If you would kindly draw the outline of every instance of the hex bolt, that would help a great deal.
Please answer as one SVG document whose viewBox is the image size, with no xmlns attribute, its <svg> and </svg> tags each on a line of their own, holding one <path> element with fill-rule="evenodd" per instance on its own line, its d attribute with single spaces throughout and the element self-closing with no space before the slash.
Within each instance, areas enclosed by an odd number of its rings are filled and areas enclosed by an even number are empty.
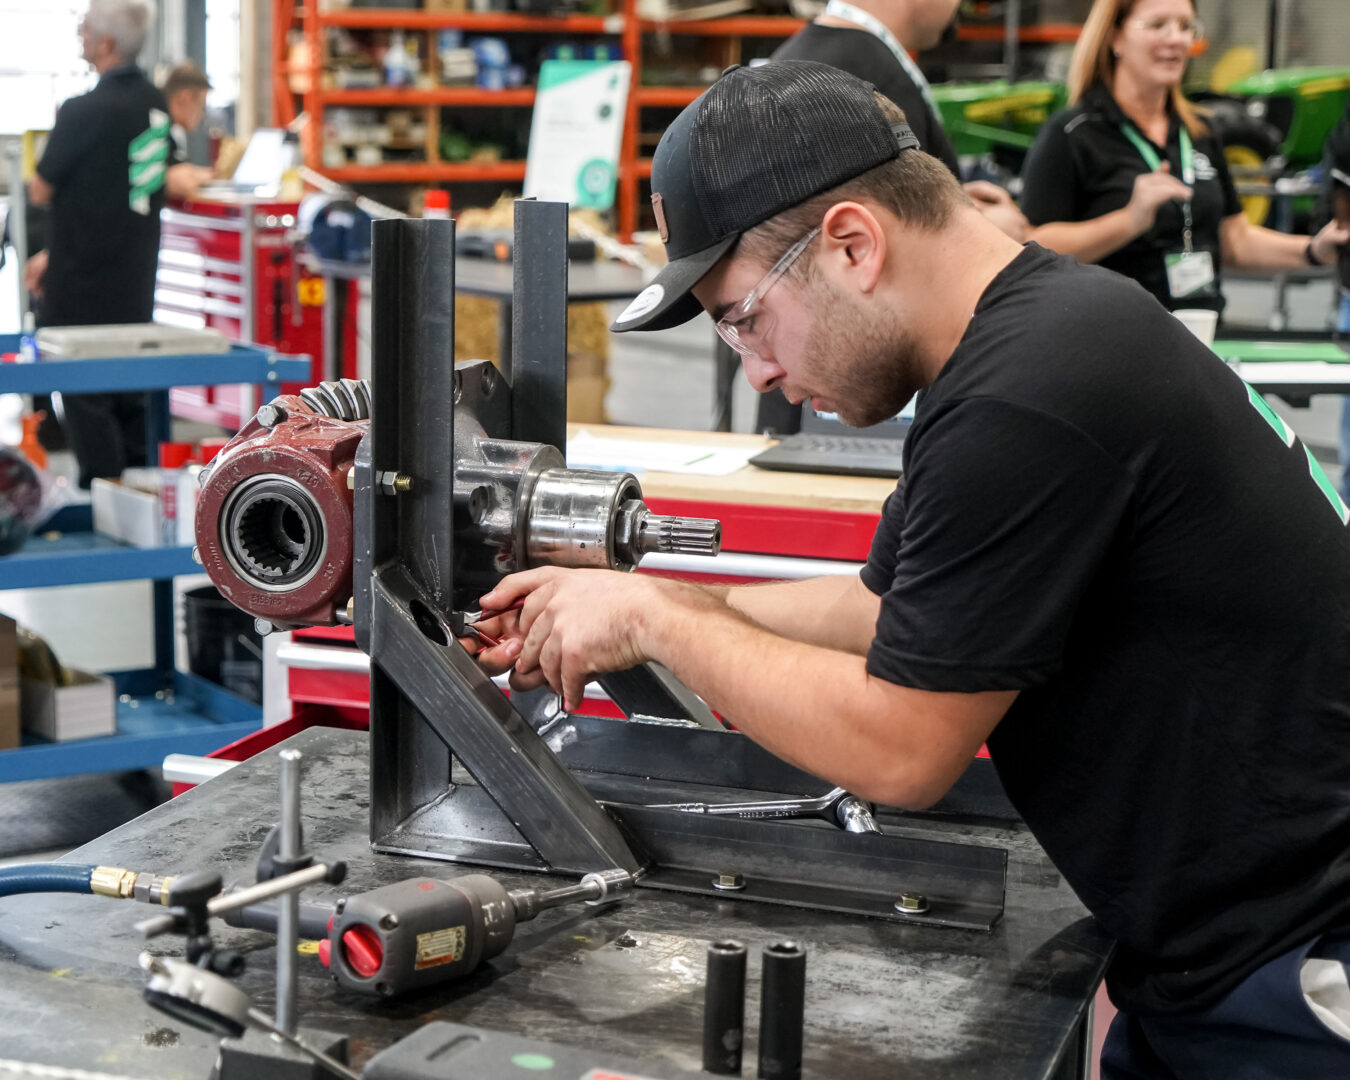
<svg viewBox="0 0 1350 1080">
<path fill-rule="evenodd" d="M 285 421 L 288 417 L 286 410 L 281 406 L 273 404 L 265 404 L 258 409 L 256 418 L 263 427 L 270 429 Z"/>
<path fill-rule="evenodd" d="M 199 489 L 205 487 L 210 477 L 213 470 L 213 465 L 208 464 L 198 473 L 197 480 Z"/>
<path fill-rule="evenodd" d="M 396 928 L 399 924 L 399 920 L 397 916 L 392 913 L 386 913 L 380 920 L 379 926 L 386 931 L 390 931 Z"/>
<path fill-rule="evenodd" d="M 337 900 L 335 904 L 335 913 L 339 915 L 344 911 L 347 903 L 347 898 L 343 897 Z"/>
<path fill-rule="evenodd" d="M 925 914 L 931 909 L 928 899 L 924 894 L 916 892 L 904 892 L 895 902 L 893 906 L 896 911 L 905 914 Z"/>
<path fill-rule="evenodd" d="M 453 373 L 452 383 L 453 387 L 452 400 L 454 404 L 458 404 L 462 398 L 463 388 L 463 382 L 462 373 L 457 370 Z"/>
<path fill-rule="evenodd" d="M 493 392 L 496 386 L 497 380 L 497 369 L 490 363 L 485 363 L 481 368 L 481 389 L 484 396 L 490 396 Z"/>
<path fill-rule="evenodd" d="M 712 887 L 720 891 L 740 891 L 746 888 L 746 881 L 741 873 L 734 871 L 721 871 L 712 881 Z"/>
<path fill-rule="evenodd" d="M 267 620 L 262 618 L 255 618 L 254 623 L 255 632 L 264 637 L 272 633 L 274 629 L 273 625 Z"/>
<path fill-rule="evenodd" d="M 355 467 L 354 466 L 348 469 L 346 476 L 347 487 L 349 491 L 354 491 L 356 487 Z"/>
<path fill-rule="evenodd" d="M 198 565 L 203 565 L 203 559 L 198 547 L 194 544 L 191 554 L 192 561 Z"/>
<path fill-rule="evenodd" d="M 406 493 L 413 489 L 413 479 L 410 475 L 390 470 L 380 472 L 378 479 L 380 491 L 384 494 L 389 496 Z"/>
</svg>

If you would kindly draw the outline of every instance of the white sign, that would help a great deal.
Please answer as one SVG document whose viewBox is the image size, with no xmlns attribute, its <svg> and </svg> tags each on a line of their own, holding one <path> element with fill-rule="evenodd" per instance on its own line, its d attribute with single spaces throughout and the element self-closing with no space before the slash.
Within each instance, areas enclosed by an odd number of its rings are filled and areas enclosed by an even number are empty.
<svg viewBox="0 0 1350 1080">
<path fill-rule="evenodd" d="M 542 63 L 531 128 L 523 195 L 601 211 L 613 206 L 631 65 L 626 61 L 550 60 Z"/>
</svg>

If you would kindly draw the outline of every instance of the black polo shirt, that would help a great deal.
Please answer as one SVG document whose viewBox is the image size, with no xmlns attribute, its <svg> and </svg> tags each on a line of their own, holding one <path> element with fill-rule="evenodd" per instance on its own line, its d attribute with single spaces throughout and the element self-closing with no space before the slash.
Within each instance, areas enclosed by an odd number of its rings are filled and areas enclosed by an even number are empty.
<svg viewBox="0 0 1350 1080">
<path fill-rule="evenodd" d="M 1094 87 L 1078 105 L 1053 116 L 1038 135 L 1025 163 L 1021 207 L 1031 224 L 1090 221 L 1128 205 L 1136 178 L 1151 168 L 1121 128 L 1129 121 L 1105 87 Z M 1218 138 L 1211 133 L 1193 139 L 1196 179 L 1192 204 L 1194 249 L 1212 253 L 1216 280 L 1211 290 L 1174 300 L 1168 288 L 1165 257 L 1183 248 L 1183 215 L 1181 203 L 1173 201 L 1160 207 L 1153 228 L 1104 258 L 1098 264 L 1137 280 L 1168 308 L 1209 308 L 1221 312 L 1225 303 L 1220 288 L 1221 254 L 1218 228 L 1224 219 L 1242 211 Z M 1159 158 L 1170 163 L 1172 175 L 1181 178 L 1180 119 L 1172 114 L 1166 147 L 1155 146 Z"/>
<path fill-rule="evenodd" d="M 36 172 L 55 189 L 51 204 L 51 237 L 40 320 L 45 325 L 85 325 L 151 321 L 160 234 L 159 216 L 165 200 L 165 175 L 171 149 L 170 120 L 162 93 L 137 68 L 130 66 L 106 72 L 92 91 L 63 103 Z"/>
<path fill-rule="evenodd" d="M 820 62 L 847 72 L 867 82 L 901 108 L 922 149 L 941 160 L 957 178 L 961 178 L 957 155 L 939 119 L 929 108 L 920 89 L 884 43 L 870 32 L 860 29 L 818 25 L 812 21 L 781 45 L 772 56 L 772 60 L 803 60 Z"/>
</svg>

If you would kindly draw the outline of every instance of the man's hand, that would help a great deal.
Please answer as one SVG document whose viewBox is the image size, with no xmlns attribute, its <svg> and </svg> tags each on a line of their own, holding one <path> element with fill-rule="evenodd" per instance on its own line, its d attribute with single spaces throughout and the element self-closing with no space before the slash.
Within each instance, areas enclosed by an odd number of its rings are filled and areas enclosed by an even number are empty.
<svg viewBox="0 0 1350 1080">
<path fill-rule="evenodd" d="M 1020 243 L 1024 242 L 1030 229 L 1029 223 L 1006 190 L 988 181 L 977 180 L 965 183 L 963 187 L 976 206 L 987 219 L 1012 239 Z"/>
<path fill-rule="evenodd" d="M 649 615 L 656 607 L 702 605 L 726 608 L 721 602 L 693 586 L 657 578 L 602 570 L 581 570 L 546 567 L 510 575 L 480 600 L 484 610 L 504 608 L 524 599 L 516 627 L 502 626 L 502 632 L 512 635 L 499 646 L 479 654 L 480 663 L 497 664 L 507 660 L 512 643 L 520 643 L 511 685 L 519 689 L 532 689 L 546 683 L 563 697 L 565 709 L 572 711 L 581 703 L 585 684 L 591 676 L 631 668 L 649 659 L 644 637 Z"/>
<path fill-rule="evenodd" d="M 27 187 L 29 204 L 37 206 L 44 206 L 49 204 L 54 193 L 53 185 L 47 182 L 40 174 L 35 172 L 28 182 Z"/>
<path fill-rule="evenodd" d="M 43 280 L 48 264 L 48 250 L 42 250 L 29 257 L 24 268 L 23 277 L 25 289 L 32 295 L 40 297 L 43 291 L 42 286 Z"/>
</svg>

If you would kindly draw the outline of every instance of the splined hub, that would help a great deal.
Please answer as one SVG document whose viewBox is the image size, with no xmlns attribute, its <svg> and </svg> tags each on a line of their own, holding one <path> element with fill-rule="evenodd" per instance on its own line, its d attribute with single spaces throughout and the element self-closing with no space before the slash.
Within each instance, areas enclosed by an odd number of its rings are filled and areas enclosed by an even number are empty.
<svg viewBox="0 0 1350 1080">
<path fill-rule="evenodd" d="M 258 477 L 236 489 L 226 503 L 222 516 L 221 529 L 225 550 L 240 574 L 262 589 L 293 588 L 302 584 L 312 576 L 321 561 L 326 539 L 323 519 L 308 492 L 291 478 L 275 475 Z"/>
</svg>

